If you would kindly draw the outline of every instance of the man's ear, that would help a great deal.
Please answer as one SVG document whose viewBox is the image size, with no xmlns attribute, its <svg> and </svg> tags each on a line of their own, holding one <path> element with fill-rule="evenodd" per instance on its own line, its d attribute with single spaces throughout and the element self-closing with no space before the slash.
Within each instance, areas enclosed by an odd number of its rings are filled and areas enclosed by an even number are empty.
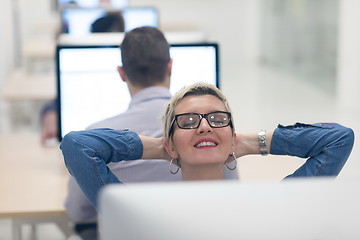
<svg viewBox="0 0 360 240">
<path fill-rule="evenodd" d="M 236 148 L 237 138 L 236 137 L 236 133 L 234 132 L 233 134 L 232 147 L 233 152 L 235 152 Z"/>
<path fill-rule="evenodd" d="M 170 59 L 167 65 L 167 70 L 169 78 L 170 77 L 172 73 L 172 67 L 173 61 L 174 60 Z"/>
<path fill-rule="evenodd" d="M 117 66 L 117 70 L 121 78 L 121 79 L 125 82 L 129 81 L 127 80 L 127 76 L 126 75 L 123 67 L 121 66 Z"/>
<path fill-rule="evenodd" d="M 170 156 L 170 157 L 174 159 L 179 157 L 178 153 L 177 152 L 171 139 L 167 140 L 165 143 L 164 141 L 164 146 L 167 152 Z"/>
</svg>

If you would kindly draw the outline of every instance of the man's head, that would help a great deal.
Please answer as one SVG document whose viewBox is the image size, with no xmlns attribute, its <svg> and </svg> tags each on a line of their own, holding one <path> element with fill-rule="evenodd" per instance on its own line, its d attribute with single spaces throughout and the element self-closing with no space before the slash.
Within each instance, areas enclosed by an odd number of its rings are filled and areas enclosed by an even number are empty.
<svg viewBox="0 0 360 240">
<path fill-rule="evenodd" d="M 168 43 L 162 32 L 156 28 L 150 27 L 140 27 L 126 33 L 123 41 L 120 47 L 121 49 L 121 55 L 124 73 L 131 84 L 136 87 L 142 88 L 161 84 L 171 75 L 171 62 Z"/>
<path fill-rule="evenodd" d="M 120 12 L 109 12 L 104 16 L 98 19 L 92 23 L 91 28 L 91 32 L 94 33 L 116 32 L 124 32 L 124 21 L 123 17 Z"/>
</svg>

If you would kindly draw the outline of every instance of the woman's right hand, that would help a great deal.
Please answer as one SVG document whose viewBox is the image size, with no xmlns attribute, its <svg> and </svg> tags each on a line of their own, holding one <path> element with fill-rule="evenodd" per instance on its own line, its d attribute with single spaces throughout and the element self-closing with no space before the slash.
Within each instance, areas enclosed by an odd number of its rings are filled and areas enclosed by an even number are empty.
<svg viewBox="0 0 360 240">
<path fill-rule="evenodd" d="M 170 161 L 171 159 L 170 155 L 167 152 L 164 146 L 164 139 L 162 138 L 156 138 L 144 136 L 139 136 L 142 142 L 143 146 L 143 152 L 142 159 L 165 159 Z"/>
</svg>

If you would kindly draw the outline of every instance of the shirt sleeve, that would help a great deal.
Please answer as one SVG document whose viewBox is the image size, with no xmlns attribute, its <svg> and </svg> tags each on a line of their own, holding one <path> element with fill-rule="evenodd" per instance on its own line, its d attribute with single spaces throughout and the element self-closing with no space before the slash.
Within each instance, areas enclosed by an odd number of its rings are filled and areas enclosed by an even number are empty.
<svg viewBox="0 0 360 240">
<path fill-rule="evenodd" d="M 296 123 L 295 125 L 285 126 L 279 124 L 274 133 L 272 139 L 270 153 L 276 155 L 286 155 L 295 156 L 303 158 L 308 158 L 304 164 L 292 174 L 287 177 L 331 176 L 337 176 L 346 162 L 352 150 L 354 142 L 354 133 L 352 129 L 343 126 L 335 123 L 322 123 L 312 124 Z"/>
<path fill-rule="evenodd" d="M 94 129 L 92 130 L 73 132 L 68 133 L 63 139 L 60 145 L 64 158 L 66 166 L 71 174 L 76 180 L 82 190 L 92 204 L 96 207 L 97 205 L 97 196 L 100 189 L 106 184 L 117 183 L 121 183 L 119 179 L 111 172 L 107 165 L 109 162 L 118 162 L 124 160 L 132 160 L 141 159 L 143 152 L 143 148 L 142 143 L 138 135 L 132 131 L 124 130 L 100 129 Z"/>
<path fill-rule="evenodd" d="M 70 220 L 75 223 L 81 223 L 96 222 L 97 212 L 93 205 L 89 201 L 80 188 L 75 179 L 71 176 L 68 181 L 67 194 L 64 204 L 65 208 L 66 208 L 67 214 Z"/>
</svg>

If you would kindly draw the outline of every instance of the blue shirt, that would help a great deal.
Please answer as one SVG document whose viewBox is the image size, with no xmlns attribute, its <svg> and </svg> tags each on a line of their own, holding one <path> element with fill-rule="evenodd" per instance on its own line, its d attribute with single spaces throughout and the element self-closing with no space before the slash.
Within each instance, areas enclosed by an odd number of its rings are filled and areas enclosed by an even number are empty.
<svg viewBox="0 0 360 240">
<path fill-rule="evenodd" d="M 125 130 L 97 129 L 87 131 L 71 132 L 64 137 L 60 147 L 63 153 L 66 165 L 69 171 L 75 178 L 86 195 L 93 205 L 97 206 L 97 195 L 99 191 L 105 184 L 120 183 L 119 179 L 113 172 L 109 171 L 108 163 L 117 162 L 122 162 L 139 159 L 142 155 L 142 143 L 136 132 Z M 350 154 L 354 143 L 354 134 L 352 130 L 335 123 L 306 124 L 298 123 L 294 125 L 286 126 L 279 125 L 275 130 L 272 138 L 270 154 L 297 156 L 304 158 L 308 158 L 306 162 L 289 177 L 337 176 L 344 165 Z"/>
</svg>

